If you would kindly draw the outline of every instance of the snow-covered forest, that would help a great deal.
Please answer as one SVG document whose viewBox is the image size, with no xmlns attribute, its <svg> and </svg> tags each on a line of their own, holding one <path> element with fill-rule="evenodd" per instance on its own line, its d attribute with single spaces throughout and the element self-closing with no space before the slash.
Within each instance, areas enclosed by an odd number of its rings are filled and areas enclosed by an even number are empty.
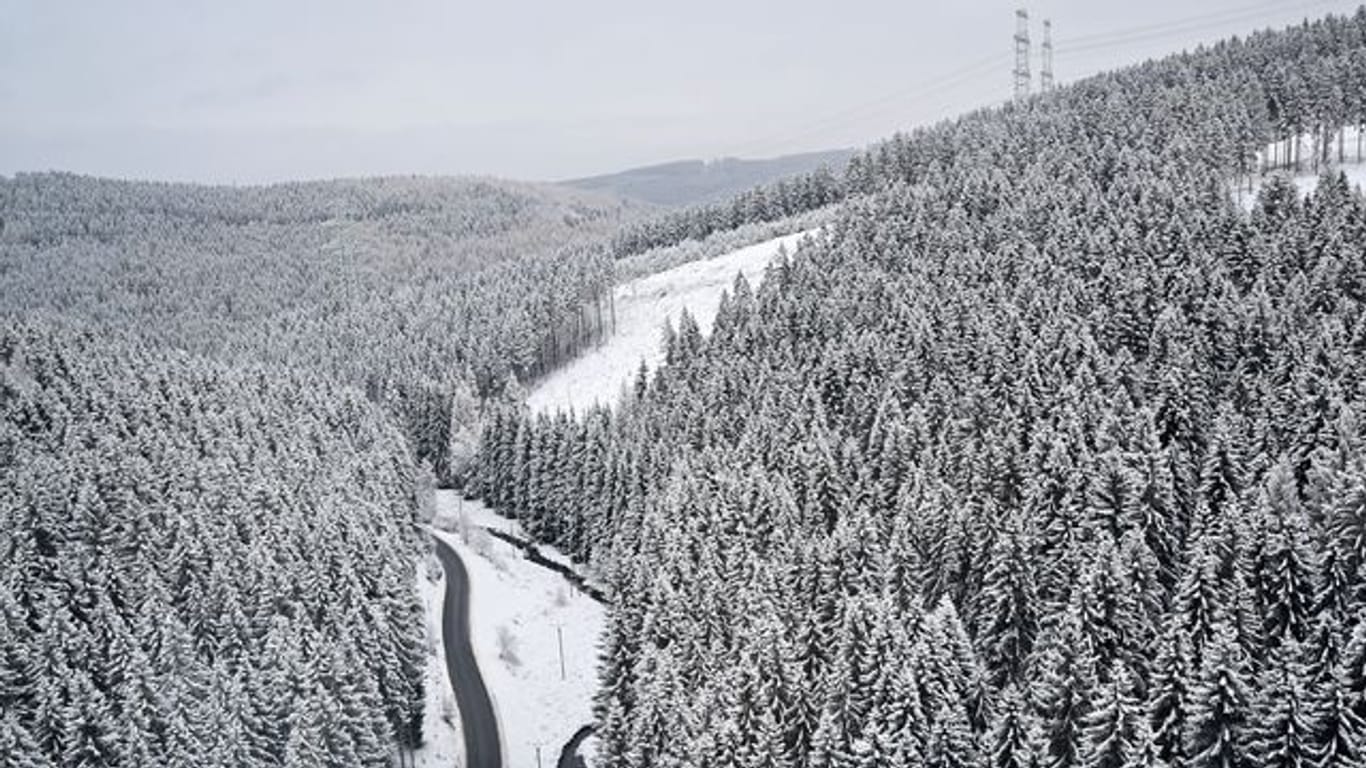
<svg viewBox="0 0 1366 768">
<path fill-rule="evenodd" d="M 1266 182 L 1249 216 L 1231 198 L 1229 180 L 1247 172 L 1268 142 L 1360 124 L 1366 116 L 1366 11 L 1274 33 L 1264 33 L 1090 79 L 1056 92 L 900 136 L 854 159 L 844 183 L 850 198 L 820 238 L 771 270 L 759 291 L 738 280 L 706 338 L 688 317 L 667 333 L 667 366 L 639 381 L 623 406 L 574 418 L 502 412 L 488 424 L 481 456 L 478 491 L 537 535 L 611 574 L 612 593 L 597 709 L 603 766 L 1350 766 L 1366 760 L 1366 377 L 1366 202 L 1331 170 L 1306 202 L 1285 178 Z"/>
<path fill-rule="evenodd" d="M 746 191 L 726 202 L 695 206 L 658 216 L 647 218 L 624 227 L 612 237 L 611 249 L 615 258 L 623 258 L 688 241 L 701 241 L 714 233 L 730 231 L 751 224 L 774 221 L 819 209 L 844 199 L 845 182 L 829 168 L 823 167 L 813 172 L 781 180 Z"/>
<path fill-rule="evenodd" d="M 530 380 L 552 369 L 610 329 L 608 298 L 613 266 L 602 240 L 625 222 L 648 213 L 641 206 L 574 191 L 505 182 L 402 178 L 306 183 L 247 188 L 121 182 L 60 174 L 25 174 L 0 182 L 0 243 L 4 256 L 6 289 L 0 296 L 0 313 L 55 315 L 55 321 L 136 338 L 232 363 L 263 363 L 307 371 L 357 387 L 395 416 L 417 455 L 447 480 L 452 403 L 458 403 L 457 423 L 480 397 L 500 393 L 510 379 Z"/>
<path fill-rule="evenodd" d="M 0 179 L 0 766 L 405 766 L 425 739 L 427 616 L 417 592 L 438 485 L 475 497 L 603 584 L 607 603 L 593 725 L 601 767 L 1352 768 L 1366 764 L 1366 201 L 1337 168 L 1360 157 L 1366 113 L 1366 10 L 1162 58 L 890 138 L 835 168 L 778 181 L 721 203 L 667 210 L 559 187 L 479 179 L 384 178 L 235 187 L 120 181 L 49 172 Z M 702 323 L 684 310 L 662 333 L 662 366 L 638 367 L 620 402 L 555 413 L 546 404 L 601 399 L 566 366 L 614 335 L 633 344 L 597 349 L 615 383 L 654 328 L 617 329 L 618 320 L 683 306 L 715 282 L 705 262 L 653 282 L 644 273 L 710 257 L 753 268 L 789 242 L 758 284 L 739 276 Z M 480 563 L 459 602 L 535 617 L 511 598 L 560 576 L 490 575 Z M 504 738 L 510 767 L 558 731 Z M 586 702 L 568 683 L 532 703 Z M 1307 199 L 1290 175 L 1321 172 Z M 495 689 L 526 678 L 531 670 L 492 676 Z"/>
<path fill-rule="evenodd" d="M 313 377 L 264 368 L 230 368 L 181 354 L 154 352 L 98 334 L 28 322 L 0 330 L 0 451 L 3 455 L 0 510 L 0 764 L 7 766 L 148 766 L 387 765 L 395 743 L 413 745 L 422 741 L 422 625 L 411 569 L 421 546 L 412 525 L 418 499 L 412 463 L 402 435 L 360 394 Z"/>
<path fill-rule="evenodd" d="M 426 546 L 413 524 L 428 516 L 433 472 L 447 481 L 474 448 L 468 426 L 483 395 L 500 394 L 509 381 L 534 378 L 606 332 L 604 292 L 613 284 L 604 238 L 643 208 L 586 194 L 503 182 L 408 179 L 308 183 L 244 189 L 124 182 L 39 173 L 0 180 L 0 314 L 0 562 L 0 755 L 26 766 L 388 765 L 395 748 L 422 743 L 424 621 L 413 588 L 417 559 Z"/>
</svg>

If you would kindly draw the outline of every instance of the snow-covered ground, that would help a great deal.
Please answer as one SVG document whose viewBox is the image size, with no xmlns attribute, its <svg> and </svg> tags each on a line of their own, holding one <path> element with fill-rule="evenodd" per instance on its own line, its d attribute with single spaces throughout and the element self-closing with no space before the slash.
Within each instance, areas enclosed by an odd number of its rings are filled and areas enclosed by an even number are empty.
<svg viewBox="0 0 1366 768">
<path fill-rule="evenodd" d="M 1302 196 L 1307 196 L 1315 189 L 1324 170 L 1343 172 L 1352 186 L 1366 189 L 1366 164 L 1358 160 L 1356 152 L 1357 132 L 1355 127 L 1347 127 L 1345 134 L 1345 155 L 1343 163 L 1337 163 L 1336 140 L 1332 146 L 1330 163 L 1324 168 L 1317 170 L 1312 169 L 1312 159 L 1316 153 L 1316 139 L 1308 134 L 1300 138 L 1300 153 L 1303 169 L 1293 174 L 1292 179 Z M 1245 210 L 1251 210 L 1260 189 L 1266 178 L 1275 173 L 1291 173 L 1284 169 L 1271 171 L 1253 180 L 1249 188 L 1246 177 L 1233 190 L 1238 201 Z M 1268 161 L 1279 164 L 1286 153 L 1285 144 L 1272 144 L 1258 155 L 1258 166 L 1265 165 Z"/>
<path fill-rule="evenodd" d="M 442 620 L 445 585 L 444 573 L 434 556 L 428 555 L 417 578 L 417 589 L 424 608 L 427 628 L 426 693 L 424 720 L 425 745 L 413 754 L 415 768 L 451 768 L 465 765 L 464 748 L 458 713 L 443 654 L 440 629 Z"/>
<path fill-rule="evenodd" d="M 518 538 L 522 540 L 535 542 L 535 538 L 525 532 L 520 522 L 503 516 L 492 510 L 479 501 L 472 502 L 463 500 L 453 493 L 445 509 L 439 507 L 435 523 L 449 531 L 461 525 L 471 528 L 484 528 L 501 532 Z M 576 563 L 568 556 L 551 547 L 537 544 L 538 553 L 546 559 L 569 568 L 587 579 L 591 586 L 602 587 L 593 577 L 595 574 Z"/>
<path fill-rule="evenodd" d="M 1302 134 L 1298 139 L 1298 147 L 1290 151 L 1284 141 L 1268 144 L 1257 156 L 1258 167 L 1285 166 L 1291 154 L 1299 156 L 1302 166 L 1311 166 L 1315 157 L 1319 155 L 1320 137 L 1314 132 Z M 1346 126 L 1342 132 L 1343 164 L 1360 163 L 1357 154 L 1358 129 L 1354 126 Z M 1338 156 L 1338 133 L 1334 131 L 1329 144 L 1330 162 L 1336 163 Z"/>
<path fill-rule="evenodd" d="M 1349 184 L 1360 189 L 1366 189 L 1366 164 L 1351 163 L 1332 167 L 1333 172 L 1342 171 L 1346 176 Z M 1302 197 L 1306 197 L 1316 189 L 1321 176 L 1319 172 L 1303 172 L 1293 176 L 1292 180 L 1299 191 Z M 1251 210 L 1257 199 L 1257 195 L 1266 177 L 1262 177 L 1254 181 L 1250 192 L 1245 182 L 1240 190 L 1235 191 L 1239 202 L 1245 210 Z"/>
<path fill-rule="evenodd" d="M 723 291 L 731 287 L 737 273 L 742 273 L 756 290 L 767 266 L 782 246 L 792 251 L 809 230 L 767 240 L 717 257 L 687 264 L 621 284 L 615 290 L 617 332 L 600 347 L 587 352 L 541 381 L 527 396 L 532 412 L 572 409 L 581 410 L 595 403 L 613 404 L 634 377 L 643 358 L 652 371 L 663 360 L 662 331 L 666 319 L 675 324 L 686 307 L 704 333 L 709 333 Z"/>
<path fill-rule="evenodd" d="M 456 492 L 440 491 L 437 498 L 436 529 L 449 528 L 456 532 L 436 531 L 461 557 L 470 578 L 471 638 L 478 665 L 491 694 L 503 741 L 506 768 L 535 768 L 540 747 L 540 764 L 548 767 L 556 764 L 560 749 L 580 727 L 592 721 L 591 700 L 597 685 L 597 647 L 604 620 L 603 607 L 578 591 L 559 574 L 526 561 L 519 550 L 481 531 L 481 526 L 517 533 L 518 525 L 493 513 L 477 501 L 463 501 Z M 561 638 L 563 649 L 563 678 L 560 657 Z M 553 556 L 551 549 L 542 547 L 544 555 Z"/>
</svg>

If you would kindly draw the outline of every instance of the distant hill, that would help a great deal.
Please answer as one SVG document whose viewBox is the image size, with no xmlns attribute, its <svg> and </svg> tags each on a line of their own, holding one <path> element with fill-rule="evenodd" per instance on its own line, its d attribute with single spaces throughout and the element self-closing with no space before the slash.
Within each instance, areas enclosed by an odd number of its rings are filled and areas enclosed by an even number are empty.
<svg viewBox="0 0 1366 768">
<path fill-rule="evenodd" d="M 731 197 L 747 189 L 785 177 L 809 172 L 825 164 L 838 172 L 855 152 L 851 148 L 752 160 L 728 158 L 713 161 L 687 160 L 637 168 L 611 174 L 564 181 L 563 185 L 579 189 L 606 192 L 621 197 L 673 206 L 710 202 Z"/>
</svg>

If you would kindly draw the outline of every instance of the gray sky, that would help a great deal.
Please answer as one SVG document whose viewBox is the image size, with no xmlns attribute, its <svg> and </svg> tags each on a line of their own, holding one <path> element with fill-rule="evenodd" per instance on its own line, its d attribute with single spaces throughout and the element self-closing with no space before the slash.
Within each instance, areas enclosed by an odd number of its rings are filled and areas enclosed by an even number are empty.
<svg viewBox="0 0 1366 768">
<path fill-rule="evenodd" d="M 0 0 L 0 174 L 53 169 L 122 177 L 237 183 L 397 173 L 473 173 L 532 179 L 564 178 L 689 157 L 756 156 L 865 144 L 894 132 L 1009 96 L 1015 1 L 982 0 L 930 3 L 919 0 L 379 0 L 211 0 Z M 1267 0 L 1045 0 L 1028 3 L 1037 56 L 1041 18 L 1052 18 L 1060 82 L 1228 35 L 1354 9 L 1358 1 Z"/>
</svg>

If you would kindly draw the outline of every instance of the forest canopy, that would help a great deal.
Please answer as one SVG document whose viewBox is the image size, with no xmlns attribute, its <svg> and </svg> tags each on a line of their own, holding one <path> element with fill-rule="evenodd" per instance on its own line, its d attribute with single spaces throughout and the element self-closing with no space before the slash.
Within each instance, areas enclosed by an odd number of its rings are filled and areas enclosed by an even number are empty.
<svg viewBox="0 0 1366 768">
<path fill-rule="evenodd" d="M 509 182 L 474 179 L 378 178 L 238 188 L 118 181 L 62 174 L 24 174 L 0 181 L 0 262 L 7 288 L 0 296 L 0 316 L 48 316 L 53 322 L 123 334 L 233 364 L 272 364 L 350 384 L 394 413 L 418 456 L 449 481 L 446 455 L 453 399 L 501 393 L 509 380 L 530 381 L 604 334 L 613 272 L 604 239 L 623 222 L 645 214 L 647 209 L 583 192 Z"/>
<path fill-rule="evenodd" d="M 0 751 L 6 766 L 230 766 L 315 765 L 316 755 L 329 755 L 327 765 L 387 766 L 395 743 L 414 747 L 422 741 L 424 624 L 413 586 L 417 540 L 414 465 L 401 434 L 357 392 L 271 369 L 230 368 L 197 358 L 120 344 L 109 338 L 26 323 L 0 328 L 0 684 Z"/>
</svg>

